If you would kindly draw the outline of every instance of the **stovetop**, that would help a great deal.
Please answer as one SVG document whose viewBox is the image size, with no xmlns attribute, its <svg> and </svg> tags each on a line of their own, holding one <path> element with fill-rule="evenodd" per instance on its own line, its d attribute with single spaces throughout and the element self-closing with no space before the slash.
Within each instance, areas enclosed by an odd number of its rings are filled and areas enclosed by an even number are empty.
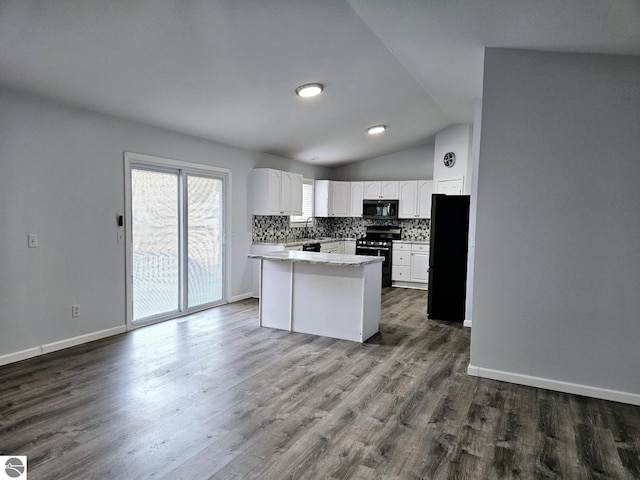
<svg viewBox="0 0 640 480">
<path fill-rule="evenodd" d="M 401 240 L 402 227 L 396 226 L 370 226 L 366 228 L 366 236 L 357 240 L 357 245 L 391 247 L 393 240 Z"/>
</svg>

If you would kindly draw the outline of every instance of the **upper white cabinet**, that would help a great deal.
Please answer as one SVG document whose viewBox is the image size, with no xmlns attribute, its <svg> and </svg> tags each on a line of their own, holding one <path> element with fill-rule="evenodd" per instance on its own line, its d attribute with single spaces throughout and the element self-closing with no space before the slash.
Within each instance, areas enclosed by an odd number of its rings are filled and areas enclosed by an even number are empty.
<svg viewBox="0 0 640 480">
<path fill-rule="evenodd" d="M 298 174 L 265 168 L 261 168 L 252 170 L 251 174 L 252 215 L 302 215 L 302 190 L 303 176 Z"/>
<path fill-rule="evenodd" d="M 399 218 L 430 218 L 431 208 L 431 199 L 433 192 L 433 180 L 419 180 L 417 181 L 404 181 L 398 182 L 399 197 Z"/>
<path fill-rule="evenodd" d="M 344 182 L 325 180 L 316 180 L 314 187 L 314 212 L 316 217 L 349 217 L 351 187 L 350 182 Z"/>
<path fill-rule="evenodd" d="M 364 194 L 364 182 L 350 182 L 350 202 L 349 217 L 361 217 L 362 213 Z"/>
<path fill-rule="evenodd" d="M 366 181 L 364 184 L 364 199 L 399 199 L 399 182 L 395 181 Z"/>
</svg>

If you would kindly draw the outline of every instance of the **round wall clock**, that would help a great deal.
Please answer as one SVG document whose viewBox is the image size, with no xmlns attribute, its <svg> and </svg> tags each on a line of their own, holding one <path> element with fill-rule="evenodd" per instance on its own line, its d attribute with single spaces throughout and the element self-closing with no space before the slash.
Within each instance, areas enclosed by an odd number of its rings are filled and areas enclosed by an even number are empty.
<svg viewBox="0 0 640 480">
<path fill-rule="evenodd" d="M 456 159 L 455 153 L 451 152 L 449 152 L 444 155 L 443 162 L 446 167 L 450 168 L 454 166 Z"/>
</svg>

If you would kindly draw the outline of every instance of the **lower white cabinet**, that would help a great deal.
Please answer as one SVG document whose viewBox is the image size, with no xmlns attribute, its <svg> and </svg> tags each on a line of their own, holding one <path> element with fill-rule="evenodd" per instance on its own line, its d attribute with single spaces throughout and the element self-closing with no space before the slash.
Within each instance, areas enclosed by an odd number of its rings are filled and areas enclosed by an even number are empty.
<svg viewBox="0 0 640 480">
<path fill-rule="evenodd" d="M 427 289 L 428 285 L 429 245 L 422 243 L 393 243 L 392 263 L 392 286 L 423 289 Z"/>
<path fill-rule="evenodd" d="M 321 246 L 321 252 L 324 253 L 342 253 L 341 250 L 341 244 L 344 242 L 330 242 L 328 243 L 322 243 Z"/>
<path fill-rule="evenodd" d="M 356 241 L 354 240 L 347 240 L 343 242 L 343 252 L 344 254 L 355 255 L 356 253 Z"/>
</svg>

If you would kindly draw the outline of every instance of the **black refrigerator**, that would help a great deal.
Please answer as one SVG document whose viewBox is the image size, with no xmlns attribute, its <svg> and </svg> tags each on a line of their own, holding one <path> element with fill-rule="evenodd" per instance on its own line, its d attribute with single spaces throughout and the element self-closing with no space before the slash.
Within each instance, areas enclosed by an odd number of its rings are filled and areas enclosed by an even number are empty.
<svg viewBox="0 0 640 480">
<path fill-rule="evenodd" d="M 451 195 L 433 194 L 430 225 L 430 247 L 428 281 L 428 317 L 433 319 L 460 322 L 464 322 L 465 314 L 467 264 L 470 196 L 466 195 Z"/>
</svg>

